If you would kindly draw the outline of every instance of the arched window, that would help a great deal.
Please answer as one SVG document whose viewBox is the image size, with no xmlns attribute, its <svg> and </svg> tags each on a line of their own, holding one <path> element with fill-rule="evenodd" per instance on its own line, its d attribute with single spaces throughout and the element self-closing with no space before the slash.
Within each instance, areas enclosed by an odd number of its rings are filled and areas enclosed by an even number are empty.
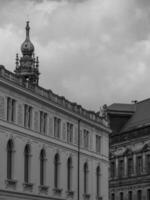
<svg viewBox="0 0 150 200">
<path fill-rule="evenodd" d="M 67 163 L 67 187 L 68 191 L 71 191 L 72 187 L 72 159 L 73 158 L 69 157 Z"/>
<path fill-rule="evenodd" d="M 124 193 L 122 192 L 120 192 L 120 200 L 124 200 Z"/>
<path fill-rule="evenodd" d="M 87 194 L 88 190 L 88 165 L 86 162 L 84 165 L 84 194 Z"/>
<path fill-rule="evenodd" d="M 29 183 L 29 175 L 30 161 L 30 147 L 28 144 L 25 146 L 24 153 L 24 181 L 25 183 Z"/>
<path fill-rule="evenodd" d="M 138 190 L 137 193 L 137 200 L 142 200 L 142 190 Z"/>
<path fill-rule="evenodd" d="M 147 200 L 150 200 L 150 189 L 148 189 L 147 192 Z"/>
<path fill-rule="evenodd" d="M 98 198 L 100 195 L 100 167 L 99 165 L 96 169 L 96 186 L 97 192 L 96 190 L 97 196 Z"/>
<path fill-rule="evenodd" d="M 132 199 L 133 194 L 132 196 L 132 191 L 128 191 L 128 200 L 132 200 L 133 198 Z"/>
<path fill-rule="evenodd" d="M 55 156 L 54 161 L 54 187 L 57 188 L 59 187 L 59 170 L 60 158 L 58 152 Z"/>
<path fill-rule="evenodd" d="M 111 200 L 115 200 L 115 193 L 112 193 L 111 196 Z"/>
<path fill-rule="evenodd" d="M 45 168 L 46 154 L 44 149 L 42 149 L 40 155 L 40 185 L 44 185 L 45 183 Z"/>
<path fill-rule="evenodd" d="M 12 179 L 12 174 L 13 160 L 13 150 L 14 144 L 13 146 L 13 141 L 10 139 L 7 144 L 7 179 Z"/>
</svg>

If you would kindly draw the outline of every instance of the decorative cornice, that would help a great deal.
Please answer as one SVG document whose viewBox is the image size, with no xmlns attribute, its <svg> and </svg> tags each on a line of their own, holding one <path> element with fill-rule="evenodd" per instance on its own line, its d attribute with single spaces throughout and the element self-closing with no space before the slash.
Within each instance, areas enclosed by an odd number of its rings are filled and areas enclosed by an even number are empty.
<svg viewBox="0 0 150 200">
<path fill-rule="evenodd" d="M 133 155 L 133 151 L 129 148 L 127 148 L 124 153 L 124 154 L 122 155 L 127 156 Z"/>
<path fill-rule="evenodd" d="M 98 114 L 93 111 L 87 110 L 82 107 L 82 106 L 75 103 L 69 101 L 62 96 L 60 96 L 54 93 L 50 90 L 45 89 L 37 85 L 34 85 L 30 83 L 26 82 L 20 77 L 18 77 L 13 73 L 7 70 L 6 70 L 4 66 L 0 65 L 0 78 L 2 78 L 5 80 L 7 80 L 14 84 L 15 84 L 25 89 L 26 89 L 39 96 L 45 98 L 56 105 L 60 106 L 64 109 L 78 115 L 79 117 L 84 118 L 91 121 L 92 122 L 97 123 L 97 124 L 102 126 L 106 131 L 110 133 L 111 132 L 109 128 L 105 125 L 104 120 Z"/>
</svg>

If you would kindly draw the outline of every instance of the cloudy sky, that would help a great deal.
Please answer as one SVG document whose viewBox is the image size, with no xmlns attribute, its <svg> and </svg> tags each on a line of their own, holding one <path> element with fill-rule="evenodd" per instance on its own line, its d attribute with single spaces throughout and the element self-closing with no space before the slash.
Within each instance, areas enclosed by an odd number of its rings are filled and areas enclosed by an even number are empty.
<svg viewBox="0 0 150 200">
<path fill-rule="evenodd" d="M 115 102 L 124 102 L 129 103 L 133 100 L 140 100 L 150 97 L 150 0 L 25 0 L 0 0 L 0 64 L 4 64 L 7 69 L 13 71 L 15 67 L 15 54 L 18 52 L 21 56 L 20 47 L 25 37 L 25 23 L 29 18 L 31 29 L 31 40 L 35 47 L 35 54 L 39 56 L 40 64 L 40 86 L 51 89 L 56 93 L 64 96 L 74 102 L 75 101 L 89 109 L 98 110 L 100 106 L 106 103 L 108 105 Z"/>
</svg>

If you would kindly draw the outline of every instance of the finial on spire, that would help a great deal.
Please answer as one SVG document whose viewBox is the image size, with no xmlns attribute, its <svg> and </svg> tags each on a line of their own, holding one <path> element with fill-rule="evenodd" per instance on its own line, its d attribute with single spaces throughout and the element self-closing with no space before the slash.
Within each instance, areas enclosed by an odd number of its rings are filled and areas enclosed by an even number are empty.
<svg viewBox="0 0 150 200">
<path fill-rule="evenodd" d="M 28 20 L 26 23 L 26 39 L 29 39 L 29 33 L 30 29 L 29 22 Z"/>
</svg>

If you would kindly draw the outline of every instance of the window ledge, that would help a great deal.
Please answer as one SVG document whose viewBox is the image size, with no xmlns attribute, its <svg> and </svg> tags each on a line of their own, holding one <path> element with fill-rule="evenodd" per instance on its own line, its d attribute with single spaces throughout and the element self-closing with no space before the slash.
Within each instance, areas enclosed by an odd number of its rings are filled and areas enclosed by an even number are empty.
<svg viewBox="0 0 150 200">
<path fill-rule="evenodd" d="M 5 180 L 6 186 L 15 188 L 17 183 L 17 180 L 13 179 L 7 179 Z"/>
<path fill-rule="evenodd" d="M 23 183 L 24 189 L 32 191 L 33 187 L 33 183 L 29 183 L 25 182 Z"/>
<path fill-rule="evenodd" d="M 73 197 L 74 195 L 74 191 L 70 190 L 68 190 L 67 192 L 66 190 L 67 196 Z"/>
<path fill-rule="evenodd" d="M 98 196 L 97 195 L 96 200 L 102 200 L 103 199 L 102 196 Z"/>
<path fill-rule="evenodd" d="M 59 194 L 59 196 L 62 192 L 62 189 L 58 188 L 54 188 L 53 191 L 56 193 L 54 194 Z"/>
<path fill-rule="evenodd" d="M 85 200 L 89 200 L 90 198 L 90 194 L 83 194 L 83 196 Z"/>
<path fill-rule="evenodd" d="M 39 187 L 39 191 L 43 193 L 47 193 L 48 191 L 49 186 L 44 185 L 40 185 Z"/>
</svg>

